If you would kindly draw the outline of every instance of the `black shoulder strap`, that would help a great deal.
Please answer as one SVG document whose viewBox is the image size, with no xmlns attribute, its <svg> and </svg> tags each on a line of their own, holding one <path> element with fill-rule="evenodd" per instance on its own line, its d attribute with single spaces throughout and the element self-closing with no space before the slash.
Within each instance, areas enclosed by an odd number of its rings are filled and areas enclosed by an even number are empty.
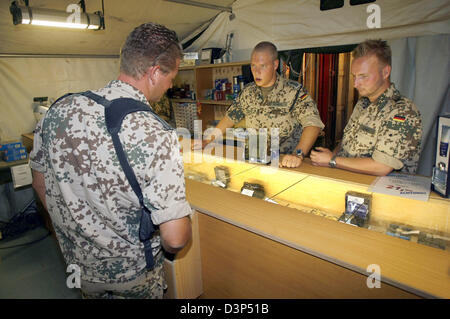
<svg viewBox="0 0 450 319">
<path fill-rule="evenodd" d="M 289 110 L 289 112 L 293 112 L 292 111 L 295 105 L 298 98 L 300 92 L 302 88 L 302 85 L 300 85 L 299 89 L 297 91 L 293 101 Z"/>
<path fill-rule="evenodd" d="M 119 99 L 111 101 L 104 98 L 90 91 L 80 93 L 80 94 L 87 97 L 104 106 L 105 108 L 105 120 L 108 132 L 111 134 L 114 146 L 120 163 L 124 171 L 126 176 L 138 198 L 141 205 L 143 206 L 143 197 L 142 192 L 135 175 L 127 159 L 121 142 L 118 135 L 124 118 L 130 113 L 140 111 L 148 111 L 149 107 L 146 105 L 143 106 L 136 103 L 131 103 L 126 99 Z M 130 99 L 129 100 L 137 102 L 136 100 Z"/>
<path fill-rule="evenodd" d="M 139 111 L 144 111 L 151 112 L 155 117 L 162 124 L 164 128 L 168 130 L 173 128 L 153 112 L 149 106 L 139 101 L 129 98 L 121 98 L 110 101 L 90 91 L 79 93 L 91 99 L 105 107 L 105 120 L 108 131 L 111 135 L 118 159 L 127 178 L 133 190 L 138 197 L 142 213 L 140 222 L 139 235 L 140 240 L 144 243 L 144 251 L 148 270 L 154 268 L 154 263 L 150 240 L 156 228 L 151 219 L 151 211 L 157 209 L 150 204 L 146 204 L 152 206 L 150 210 L 144 205 L 142 191 L 134 173 L 128 161 L 118 134 L 120 130 L 123 120 L 128 114 Z"/>
</svg>

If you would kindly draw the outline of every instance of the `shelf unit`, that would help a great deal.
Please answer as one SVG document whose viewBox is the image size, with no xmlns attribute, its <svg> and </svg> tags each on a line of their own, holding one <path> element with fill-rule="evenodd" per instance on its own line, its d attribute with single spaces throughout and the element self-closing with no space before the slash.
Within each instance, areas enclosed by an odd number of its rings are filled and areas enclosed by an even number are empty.
<svg viewBox="0 0 450 319">
<path fill-rule="evenodd" d="M 237 62 L 217 64 L 212 64 L 180 67 L 178 74 L 174 82 L 174 86 L 181 86 L 188 84 L 196 94 L 196 99 L 171 99 L 171 103 L 196 103 L 198 111 L 198 119 L 202 120 L 202 127 L 203 131 L 208 128 L 208 124 L 215 120 L 220 120 L 224 115 L 227 109 L 232 103 L 234 101 L 228 100 L 222 100 L 218 101 L 205 99 L 205 91 L 214 88 L 214 80 L 221 78 L 227 78 L 231 84 L 234 76 L 242 74 L 242 67 L 246 65 L 250 65 L 250 61 L 243 61 L 241 62 Z"/>
</svg>

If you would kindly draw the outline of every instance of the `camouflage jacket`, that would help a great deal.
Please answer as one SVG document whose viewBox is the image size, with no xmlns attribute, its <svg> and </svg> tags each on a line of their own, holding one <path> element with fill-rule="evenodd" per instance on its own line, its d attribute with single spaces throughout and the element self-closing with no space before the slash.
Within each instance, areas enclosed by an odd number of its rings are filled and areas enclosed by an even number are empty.
<svg viewBox="0 0 450 319">
<path fill-rule="evenodd" d="M 421 115 L 414 103 L 410 100 L 400 95 L 394 84 L 391 85 L 375 102 L 371 103 L 367 97 L 362 97 L 358 102 L 355 107 L 351 117 L 344 130 L 342 144 L 337 156 L 348 157 L 371 157 L 376 161 L 407 173 L 416 173 L 421 150 L 422 126 Z"/>
<path fill-rule="evenodd" d="M 325 127 L 322 122 L 315 102 L 306 92 L 302 85 L 297 82 L 285 79 L 277 74 L 277 78 L 272 90 L 268 95 L 266 99 L 263 98 L 262 90 L 254 82 L 247 85 L 241 92 L 234 102 L 227 111 L 226 115 L 236 124 L 244 118 L 246 121 L 246 127 L 255 129 L 266 128 L 270 134 L 270 128 L 279 128 L 280 153 L 291 153 L 297 145 L 301 136 L 302 128 L 308 126 Z M 299 93 L 296 101 L 291 110 L 297 92 Z"/>
<path fill-rule="evenodd" d="M 163 96 L 158 102 L 152 103 L 152 107 L 155 112 L 163 119 L 167 122 L 169 122 L 172 118 L 172 113 L 171 104 L 169 99 L 167 95 L 163 95 Z"/>
<path fill-rule="evenodd" d="M 139 240 L 140 203 L 127 180 L 115 152 L 111 137 L 107 131 L 104 116 L 104 107 L 81 95 L 72 95 L 61 100 L 51 107 L 44 120 L 39 122 L 36 128 L 33 149 L 30 159 L 32 168 L 43 173 L 45 178 L 47 207 L 63 254 L 67 264 L 77 264 L 81 269 L 81 279 L 90 282 L 117 283 L 133 279 L 145 270 L 145 262 L 143 245 Z M 185 186 L 183 165 L 176 131 L 165 131 L 161 124 L 148 112 L 136 112 L 125 116 L 119 135 L 129 162 L 141 187 L 145 205 L 151 203 L 157 210 L 152 212 L 152 219 L 155 225 L 191 214 L 191 209 L 185 198 Z M 144 94 L 128 84 L 117 80 L 111 82 L 104 88 L 93 92 L 110 100 L 122 97 L 132 98 L 148 104 Z M 151 238 L 154 256 L 161 250 L 159 231 Z"/>
</svg>

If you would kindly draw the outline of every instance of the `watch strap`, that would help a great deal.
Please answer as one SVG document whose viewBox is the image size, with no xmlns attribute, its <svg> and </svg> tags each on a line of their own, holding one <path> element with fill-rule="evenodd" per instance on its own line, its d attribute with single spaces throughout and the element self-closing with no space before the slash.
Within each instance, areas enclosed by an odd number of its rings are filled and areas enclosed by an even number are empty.
<svg viewBox="0 0 450 319">
<path fill-rule="evenodd" d="M 295 155 L 302 158 L 303 160 L 304 158 L 304 154 L 302 150 L 303 149 L 296 149 L 294 153 Z"/>
</svg>

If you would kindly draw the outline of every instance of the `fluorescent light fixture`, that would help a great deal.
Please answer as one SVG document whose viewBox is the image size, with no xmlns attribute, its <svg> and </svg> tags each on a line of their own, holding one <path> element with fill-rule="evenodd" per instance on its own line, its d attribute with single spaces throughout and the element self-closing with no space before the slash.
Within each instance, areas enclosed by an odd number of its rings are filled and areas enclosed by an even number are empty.
<svg viewBox="0 0 450 319">
<path fill-rule="evenodd" d="M 32 8 L 28 6 L 19 6 L 16 1 L 11 3 L 10 10 L 13 17 L 13 21 L 14 25 L 21 24 L 27 24 L 44 26 L 57 27 L 81 29 L 91 29 L 95 30 L 104 29 L 103 13 L 97 12 L 90 14 L 84 12 L 80 12 L 81 10 L 71 12 L 71 11 L 68 12 L 50 9 L 38 8 Z"/>
</svg>

